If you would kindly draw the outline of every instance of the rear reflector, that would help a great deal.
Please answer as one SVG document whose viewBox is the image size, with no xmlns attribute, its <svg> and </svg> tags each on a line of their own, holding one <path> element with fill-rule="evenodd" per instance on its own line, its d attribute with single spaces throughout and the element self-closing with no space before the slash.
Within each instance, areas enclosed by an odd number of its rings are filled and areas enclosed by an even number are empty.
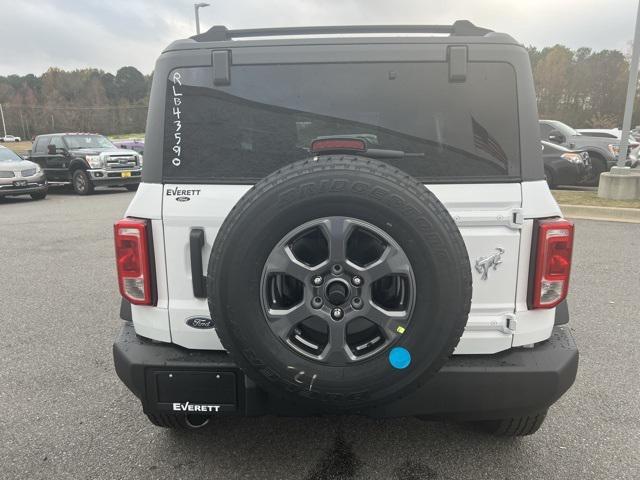
<svg viewBox="0 0 640 480">
<path fill-rule="evenodd" d="M 141 305 L 152 305 L 153 299 L 151 283 L 151 274 L 148 238 L 149 220 L 127 218 L 119 221 L 114 225 L 116 259 L 119 287 L 121 295 L 132 304 Z"/>
<path fill-rule="evenodd" d="M 574 227 L 573 223 L 563 219 L 546 219 L 544 220 L 536 220 L 538 233 L 536 254 L 535 273 L 532 287 L 531 308 L 553 308 L 566 298 L 568 290 L 574 235 Z"/>
<path fill-rule="evenodd" d="M 334 139 L 323 139 L 315 140 L 311 143 L 311 147 L 310 149 L 312 153 L 328 152 L 333 151 L 350 151 L 365 152 L 367 148 L 364 140 L 358 139 Z"/>
</svg>

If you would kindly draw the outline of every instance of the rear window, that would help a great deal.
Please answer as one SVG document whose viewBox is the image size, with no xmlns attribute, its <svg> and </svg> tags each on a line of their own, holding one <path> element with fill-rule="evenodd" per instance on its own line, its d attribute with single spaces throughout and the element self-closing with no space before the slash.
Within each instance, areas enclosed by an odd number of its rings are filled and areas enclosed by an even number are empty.
<svg viewBox="0 0 640 480">
<path fill-rule="evenodd" d="M 181 68 L 170 73 L 167 90 L 163 174 L 166 182 L 190 182 L 253 183 L 288 163 L 308 157 L 310 144 L 315 138 L 341 136 L 363 138 L 371 149 L 405 151 L 405 157 L 384 159 L 425 183 L 468 180 L 502 181 L 519 178 L 520 172 L 519 134 L 515 72 L 508 63 L 469 63 L 466 82 L 449 82 L 448 63 L 426 62 L 422 63 L 359 63 L 268 65 L 232 65 L 230 86 L 213 86 L 212 68 Z"/>
</svg>

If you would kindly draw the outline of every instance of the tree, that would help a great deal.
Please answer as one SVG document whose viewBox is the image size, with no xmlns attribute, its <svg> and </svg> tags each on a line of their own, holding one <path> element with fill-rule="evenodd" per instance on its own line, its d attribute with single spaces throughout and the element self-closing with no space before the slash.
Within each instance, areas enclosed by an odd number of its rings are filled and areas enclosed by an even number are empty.
<svg viewBox="0 0 640 480">
<path fill-rule="evenodd" d="M 541 114 L 545 116 L 557 116 L 564 109 L 572 65 L 573 53 L 566 47 L 559 45 L 549 48 L 544 48 L 541 53 L 541 58 L 537 60 L 534 72 L 534 82 L 538 97 L 538 104 Z"/>
<path fill-rule="evenodd" d="M 561 45 L 556 46 L 539 50 L 534 47 L 528 48 L 538 100 L 538 108 L 540 116 L 559 120 L 578 128 L 587 127 L 611 128 L 620 126 L 623 113 L 629 64 L 622 53 L 616 50 L 603 50 L 597 53 L 586 47 L 579 48 L 575 51 Z M 636 123 L 640 117 L 640 110 L 633 115 Z"/>
<path fill-rule="evenodd" d="M 120 98 L 125 98 L 130 102 L 135 102 L 144 98 L 147 90 L 147 83 L 143 74 L 134 67 L 127 66 L 119 69 L 116 74 L 114 83 L 117 91 Z"/>
<path fill-rule="evenodd" d="M 146 76 L 130 65 L 119 69 L 115 75 L 96 69 L 65 71 L 58 68 L 50 68 L 42 76 L 18 75 L 0 76 L 0 102 L 3 106 L 8 132 L 28 132 L 32 135 L 51 132 L 52 128 L 58 131 L 94 131 L 107 134 L 117 134 L 129 132 L 144 132 L 147 107 L 152 75 Z M 559 120 L 576 127 L 620 127 L 622 118 L 627 84 L 629 59 L 618 50 L 604 50 L 597 52 L 585 47 L 573 50 L 561 45 L 540 49 L 533 47 L 527 48 L 532 68 L 540 116 Z M 640 98 L 636 96 L 632 125 L 640 125 Z"/>
</svg>

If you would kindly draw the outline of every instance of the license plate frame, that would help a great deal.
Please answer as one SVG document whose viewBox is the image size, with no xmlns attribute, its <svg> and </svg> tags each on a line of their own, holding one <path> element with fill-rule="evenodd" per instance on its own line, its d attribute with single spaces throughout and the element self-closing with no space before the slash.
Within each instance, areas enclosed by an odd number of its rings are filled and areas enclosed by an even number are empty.
<svg viewBox="0 0 640 480">
<path fill-rule="evenodd" d="M 127 178 L 131 177 L 131 172 L 129 171 L 125 171 L 121 172 L 121 177 L 123 178 Z"/>
<path fill-rule="evenodd" d="M 14 187 L 26 187 L 28 186 L 28 182 L 25 180 L 17 180 L 19 181 L 14 181 L 13 184 Z"/>
</svg>

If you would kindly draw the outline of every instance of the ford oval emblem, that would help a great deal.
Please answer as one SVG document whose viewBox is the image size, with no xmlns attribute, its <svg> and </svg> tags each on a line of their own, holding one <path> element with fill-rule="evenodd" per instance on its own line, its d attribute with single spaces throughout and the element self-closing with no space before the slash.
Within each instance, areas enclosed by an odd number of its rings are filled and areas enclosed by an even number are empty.
<svg viewBox="0 0 640 480">
<path fill-rule="evenodd" d="M 201 329 L 210 329 L 214 328 L 214 323 L 212 319 L 207 317 L 191 317 L 186 320 L 186 324 L 192 328 Z"/>
<path fill-rule="evenodd" d="M 190 197 L 184 196 L 180 196 L 176 198 L 176 201 L 183 202 L 185 202 L 190 201 Z"/>
</svg>

